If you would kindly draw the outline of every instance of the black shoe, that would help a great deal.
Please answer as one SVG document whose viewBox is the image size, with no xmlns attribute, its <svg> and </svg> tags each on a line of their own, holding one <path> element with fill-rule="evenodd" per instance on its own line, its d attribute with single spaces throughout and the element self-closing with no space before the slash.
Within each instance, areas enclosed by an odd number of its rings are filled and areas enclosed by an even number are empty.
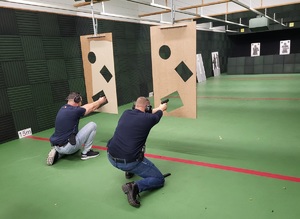
<svg viewBox="0 0 300 219">
<path fill-rule="evenodd" d="M 134 173 L 129 172 L 125 172 L 125 178 L 127 179 L 131 179 L 134 175 Z"/>
<path fill-rule="evenodd" d="M 135 182 L 130 182 L 123 185 L 122 184 L 122 189 L 123 191 L 127 196 L 128 201 L 131 206 L 136 207 L 140 207 L 140 203 L 137 199 L 137 196 L 139 196 L 139 190 L 137 184 L 133 183 Z"/>
<path fill-rule="evenodd" d="M 81 160 L 85 160 L 99 156 L 99 152 L 96 152 L 92 150 L 89 150 L 86 154 L 82 154 L 81 152 Z"/>
<path fill-rule="evenodd" d="M 58 160 L 59 156 L 59 154 L 54 147 L 52 147 L 48 155 L 47 160 L 46 162 L 48 166 L 54 165 L 54 163 Z"/>
</svg>

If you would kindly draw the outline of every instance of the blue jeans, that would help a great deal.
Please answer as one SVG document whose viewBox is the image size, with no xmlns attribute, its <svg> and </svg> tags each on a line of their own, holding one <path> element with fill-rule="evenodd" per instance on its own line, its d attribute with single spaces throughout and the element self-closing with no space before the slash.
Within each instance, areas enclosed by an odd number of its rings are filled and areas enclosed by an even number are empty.
<svg viewBox="0 0 300 219">
<path fill-rule="evenodd" d="M 163 175 L 160 171 L 151 161 L 144 157 L 142 161 L 137 161 L 129 163 L 123 163 L 115 162 L 108 154 L 108 158 L 111 164 L 115 167 L 123 171 L 130 172 L 135 174 L 143 178 L 143 179 L 135 181 L 135 182 L 138 186 L 139 190 L 139 192 L 160 188 L 164 186 L 164 184 L 165 180 Z"/>
<path fill-rule="evenodd" d="M 55 146 L 56 151 L 60 154 L 62 155 L 67 154 L 72 154 L 78 151 L 82 146 L 84 143 L 84 147 L 82 153 L 85 154 L 91 149 L 92 145 L 96 132 L 97 127 L 96 123 L 92 122 L 90 122 L 80 129 L 76 136 L 76 145 L 72 145 L 69 143 L 64 146 L 58 147 L 60 146 Z"/>
</svg>

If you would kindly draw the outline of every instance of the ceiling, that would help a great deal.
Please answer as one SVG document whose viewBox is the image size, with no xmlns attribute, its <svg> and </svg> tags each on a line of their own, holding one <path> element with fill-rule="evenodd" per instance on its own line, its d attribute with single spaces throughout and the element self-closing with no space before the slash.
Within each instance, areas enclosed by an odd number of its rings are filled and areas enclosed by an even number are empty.
<svg viewBox="0 0 300 219">
<path fill-rule="evenodd" d="M 0 7 L 9 7 L 66 14 L 81 16 L 93 17 L 99 19 L 109 19 L 132 22 L 145 23 L 157 25 L 166 24 L 172 24 L 180 22 L 185 22 L 195 20 L 197 23 L 197 29 L 225 32 L 228 31 L 237 31 L 242 28 L 249 28 L 249 19 L 257 17 L 266 17 L 271 23 L 275 23 L 283 26 L 287 26 L 289 22 L 293 20 L 293 15 L 299 16 L 299 7 L 296 8 L 290 5 L 300 5 L 300 0 L 207 0 L 96 0 L 92 3 L 87 0 L 0 0 Z M 281 8 L 288 8 L 294 12 L 284 10 Z"/>
</svg>

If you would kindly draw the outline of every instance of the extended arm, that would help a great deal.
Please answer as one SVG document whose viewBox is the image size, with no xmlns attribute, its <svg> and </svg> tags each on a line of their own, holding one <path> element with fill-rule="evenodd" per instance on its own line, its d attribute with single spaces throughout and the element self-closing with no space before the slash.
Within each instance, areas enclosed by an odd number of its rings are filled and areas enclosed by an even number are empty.
<svg viewBox="0 0 300 219">
<path fill-rule="evenodd" d="M 165 111 L 167 108 L 167 103 L 162 103 L 164 104 L 160 104 L 157 108 L 152 109 L 152 113 L 156 113 L 158 110 Z"/>
<path fill-rule="evenodd" d="M 86 109 L 85 114 L 83 115 L 87 115 L 100 107 L 101 105 L 102 104 L 106 102 L 106 97 L 104 96 L 105 97 L 101 97 L 97 100 L 91 103 L 86 104 L 82 106 L 82 107 Z"/>
</svg>

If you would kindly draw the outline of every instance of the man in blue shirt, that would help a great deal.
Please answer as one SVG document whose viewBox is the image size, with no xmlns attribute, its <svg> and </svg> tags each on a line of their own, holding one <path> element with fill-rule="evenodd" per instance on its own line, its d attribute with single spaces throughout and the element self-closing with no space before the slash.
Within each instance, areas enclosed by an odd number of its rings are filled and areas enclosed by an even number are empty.
<svg viewBox="0 0 300 219">
<path fill-rule="evenodd" d="M 165 182 L 163 174 L 160 171 L 151 161 L 144 157 L 145 145 L 148 135 L 152 127 L 158 123 L 167 107 L 166 103 L 162 104 L 158 107 L 152 110 L 151 108 L 150 101 L 144 97 L 139 97 L 136 101 L 134 109 L 125 111 L 120 118 L 113 136 L 109 141 L 107 146 L 108 158 L 112 165 L 121 170 L 127 173 L 132 173 L 131 177 L 135 174 L 143 178 L 137 181 L 124 184 L 122 187 L 123 192 L 126 193 L 129 204 L 135 207 L 139 207 L 140 203 L 137 199 L 138 194 L 143 191 L 150 190 L 163 187 Z"/>
<path fill-rule="evenodd" d="M 92 145 L 96 132 L 97 125 L 93 122 L 90 122 L 83 127 L 82 129 L 78 130 L 79 120 L 84 116 L 89 114 L 98 108 L 106 102 L 106 97 L 101 97 L 96 101 L 82 106 L 82 98 L 79 92 L 71 92 L 66 99 L 68 103 L 61 107 L 57 114 L 55 122 L 55 130 L 54 134 L 50 137 L 50 141 L 52 146 L 47 158 L 47 165 L 52 166 L 61 156 L 72 154 L 76 152 L 81 149 L 82 145 L 84 145 L 81 155 L 81 159 L 85 160 L 96 157 L 100 154 L 92 150 L 91 149 Z"/>
</svg>

